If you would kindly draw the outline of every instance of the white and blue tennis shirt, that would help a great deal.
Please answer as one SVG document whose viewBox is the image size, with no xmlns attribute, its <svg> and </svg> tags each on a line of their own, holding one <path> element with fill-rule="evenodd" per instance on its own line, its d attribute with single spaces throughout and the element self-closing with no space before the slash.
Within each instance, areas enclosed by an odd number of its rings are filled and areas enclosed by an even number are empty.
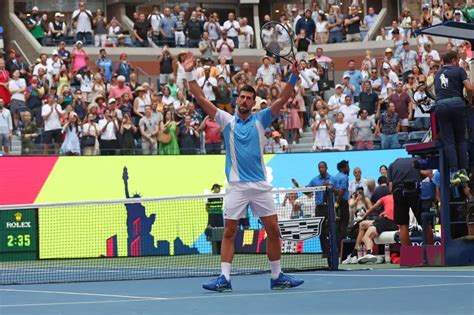
<svg viewBox="0 0 474 315">
<path fill-rule="evenodd" d="M 215 119 L 222 129 L 226 147 L 226 165 L 225 170 L 228 182 L 253 182 L 266 181 L 266 172 L 263 158 L 263 154 L 265 134 L 265 129 L 270 126 L 273 119 L 271 108 L 267 108 L 249 116 L 247 120 L 242 120 L 237 114 L 233 116 L 222 110 L 218 110 Z"/>
</svg>

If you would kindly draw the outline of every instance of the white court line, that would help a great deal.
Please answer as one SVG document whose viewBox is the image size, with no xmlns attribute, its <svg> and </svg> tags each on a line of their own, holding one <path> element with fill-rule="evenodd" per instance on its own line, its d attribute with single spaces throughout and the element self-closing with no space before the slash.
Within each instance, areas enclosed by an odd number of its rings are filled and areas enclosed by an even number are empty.
<svg viewBox="0 0 474 315">
<path fill-rule="evenodd" d="M 93 304 L 110 303 L 124 303 L 150 301 L 171 301 L 178 300 L 201 299 L 229 298 L 263 296 L 296 295 L 322 293 L 331 293 L 354 292 L 384 290 L 405 289 L 425 288 L 434 287 L 448 287 L 459 286 L 474 285 L 474 281 L 467 283 L 449 283 L 424 285 L 402 286 L 376 287 L 343 289 L 319 290 L 297 291 L 292 291 L 257 293 L 235 294 L 231 293 L 225 294 L 217 294 L 219 293 L 195 296 L 173 297 L 136 297 L 130 296 L 129 300 L 103 301 L 77 302 L 42 303 L 26 304 L 0 305 L 0 308 L 22 307 L 41 306 L 62 305 Z M 104 296 L 99 294 L 87 293 L 65 292 L 57 292 L 61 294 L 73 294 L 95 296 Z M 34 291 L 40 293 L 53 293 L 53 291 Z M 29 292 L 34 290 L 13 290 L 18 291 Z"/>
<path fill-rule="evenodd" d="M 373 277 L 383 277 L 410 278 L 474 278 L 474 274 L 473 276 L 461 275 L 374 275 L 352 274 L 332 274 L 310 273 L 296 273 L 298 274 L 293 274 L 291 275 L 300 276 L 310 276 L 333 277 L 364 277 L 362 278 L 368 277 L 366 278 Z"/>
<path fill-rule="evenodd" d="M 132 296 L 124 295 L 102 294 L 97 293 L 75 292 L 58 291 L 36 290 L 31 290 L 11 289 L 0 289 L 0 291 L 9 292 L 21 292 L 32 293 L 49 294 L 70 295 L 88 296 L 107 297 L 123 298 L 132 299 L 149 299 L 151 298 L 160 300 L 162 299 L 166 299 L 168 298 L 150 297 Z"/>
</svg>

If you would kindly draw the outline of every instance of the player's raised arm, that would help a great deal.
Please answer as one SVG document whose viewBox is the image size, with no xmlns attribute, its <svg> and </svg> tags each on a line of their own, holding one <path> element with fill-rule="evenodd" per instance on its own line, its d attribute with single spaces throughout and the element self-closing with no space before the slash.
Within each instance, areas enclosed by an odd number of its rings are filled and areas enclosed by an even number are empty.
<svg viewBox="0 0 474 315">
<path fill-rule="evenodd" d="M 188 83 L 190 92 L 196 99 L 197 104 L 201 106 L 204 111 L 212 118 L 214 118 L 217 112 L 217 107 L 210 101 L 205 97 L 204 93 L 201 88 L 197 83 L 193 73 L 195 62 L 195 58 L 192 53 L 193 52 L 188 52 L 185 61 L 183 65 L 186 73 L 186 79 Z"/>
<path fill-rule="evenodd" d="M 279 97 L 273 104 L 271 107 L 273 116 L 279 115 L 280 112 L 283 107 L 288 101 L 289 98 L 295 93 L 294 88 L 299 77 L 298 63 L 294 62 L 292 65 L 292 73 L 289 78 L 287 83 L 286 84 Z"/>
</svg>

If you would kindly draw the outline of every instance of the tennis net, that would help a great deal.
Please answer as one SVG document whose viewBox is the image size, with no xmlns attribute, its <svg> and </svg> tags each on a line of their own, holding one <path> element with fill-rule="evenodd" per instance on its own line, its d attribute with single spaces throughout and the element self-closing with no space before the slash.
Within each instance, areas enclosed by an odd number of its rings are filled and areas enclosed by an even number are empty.
<svg viewBox="0 0 474 315">
<path fill-rule="evenodd" d="M 143 198 L 129 195 L 127 190 L 127 199 L 105 201 L 1 206 L 0 211 L 0 284 L 22 284 L 148 279 L 219 275 L 220 271 L 220 242 L 223 236 L 222 215 L 223 194 L 200 195 L 175 197 Z M 330 215 L 334 213 L 332 194 L 327 192 L 325 186 L 291 190 L 273 190 L 273 196 L 278 213 L 282 239 L 282 266 L 285 271 L 298 271 L 337 268 L 337 260 L 330 248 L 323 251 L 320 240 L 335 231 L 333 218 L 315 216 L 314 194 L 322 194 L 327 201 Z M 259 219 L 253 216 L 249 206 L 246 219 L 241 220 L 235 243 L 235 256 L 232 270 L 234 274 L 264 273 L 270 271 L 266 255 L 266 235 Z"/>
</svg>

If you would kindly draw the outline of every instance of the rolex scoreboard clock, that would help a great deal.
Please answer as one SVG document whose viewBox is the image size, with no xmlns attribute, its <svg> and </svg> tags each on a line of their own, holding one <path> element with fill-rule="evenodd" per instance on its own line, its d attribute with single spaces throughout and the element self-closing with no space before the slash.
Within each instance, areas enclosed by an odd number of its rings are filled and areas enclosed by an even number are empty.
<svg viewBox="0 0 474 315">
<path fill-rule="evenodd" d="M 0 261 L 34 260 L 36 260 L 38 256 L 38 228 L 37 209 L 29 209 L 27 210 L 14 210 L 0 211 Z"/>
</svg>

